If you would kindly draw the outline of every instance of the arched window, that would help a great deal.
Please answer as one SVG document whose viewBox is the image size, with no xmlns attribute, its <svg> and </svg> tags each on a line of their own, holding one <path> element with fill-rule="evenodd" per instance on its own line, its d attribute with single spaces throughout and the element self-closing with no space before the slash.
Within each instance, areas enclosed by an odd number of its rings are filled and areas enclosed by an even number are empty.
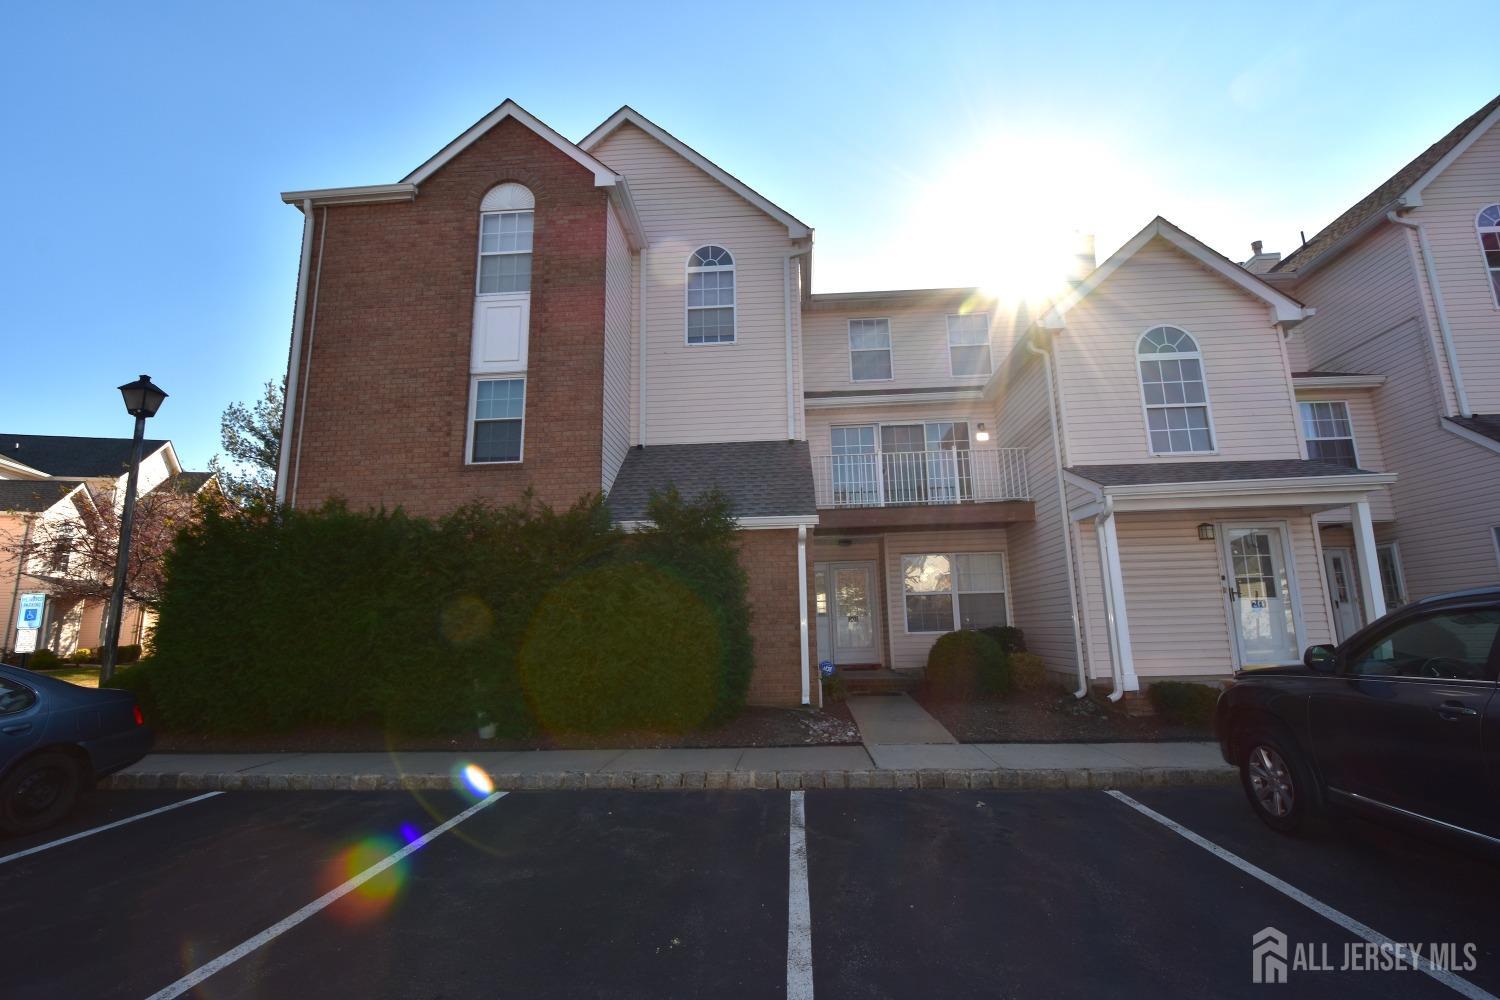
<svg viewBox="0 0 1500 1000">
<path fill-rule="evenodd" d="M 525 293 L 530 291 L 534 213 L 534 197 L 528 189 L 520 184 L 508 182 L 498 185 L 486 194 L 481 204 L 479 261 L 477 294 L 482 295 Z"/>
<path fill-rule="evenodd" d="M 1172 326 L 1158 326 L 1143 334 L 1138 344 L 1138 366 L 1146 412 L 1150 449 L 1153 454 L 1201 453 L 1214 451 L 1214 445 L 1201 357 L 1196 343 L 1186 331 Z"/>
<path fill-rule="evenodd" d="M 1492 204 L 1478 212 L 1476 225 L 1495 303 L 1500 308 L 1500 204 Z"/>
<path fill-rule="evenodd" d="M 735 273 L 733 256 L 723 248 L 713 244 L 698 249 L 689 258 L 687 270 L 686 314 L 686 343 L 691 344 L 733 343 L 735 339 Z"/>
</svg>

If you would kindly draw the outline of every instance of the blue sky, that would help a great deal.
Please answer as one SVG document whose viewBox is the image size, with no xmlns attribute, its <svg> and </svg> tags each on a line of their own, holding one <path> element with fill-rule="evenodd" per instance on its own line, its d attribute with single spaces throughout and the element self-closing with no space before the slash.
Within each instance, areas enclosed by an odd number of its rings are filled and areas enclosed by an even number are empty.
<svg viewBox="0 0 1500 1000">
<path fill-rule="evenodd" d="M 1500 66 L 1483 44 L 1464 56 L 1464 39 L 1500 35 L 1500 4 L 1479 3 L 1242 5 L 1026 4 L 787 4 L 758 0 L 736 4 L 645 4 L 633 19 L 617 4 L 32 4 L 9 9 L 0 72 L 7 98 L 0 174 L 9 200 L 1 259 L 0 332 L 7 360 L 0 426 L 14 432 L 113 435 L 130 431 L 114 387 L 146 371 L 172 395 L 149 431 L 174 439 L 188 467 L 202 467 L 218 447 L 218 413 L 285 370 L 301 218 L 277 199 L 281 190 L 395 181 L 507 96 L 575 139 L 627 102 L 818 229 L 814 290 L 1003 283 L 1003 269 L 1049 232 L 1095 232 L 1102 257 L 1159 212 L 1238 260 L 1254 238 L 1287 252 L 1500 90 Z M 1418 16 L 1464 29 L 1435 45 L 1414 28 Z"/>
</svg>

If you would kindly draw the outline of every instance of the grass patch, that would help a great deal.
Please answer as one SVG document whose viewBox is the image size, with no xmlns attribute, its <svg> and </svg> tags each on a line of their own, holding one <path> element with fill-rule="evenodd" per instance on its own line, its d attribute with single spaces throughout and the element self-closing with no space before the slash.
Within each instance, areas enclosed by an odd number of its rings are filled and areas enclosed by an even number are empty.
<svg viewBox="0 0 1500 1000">
<path fill-rule="evenodd" d="M 97 688 L 99 684 L 100 667 L 81 665 L 41 671 L 36 671 L 43 676 L 68 682 L 82 687 Z"/>
</svg>

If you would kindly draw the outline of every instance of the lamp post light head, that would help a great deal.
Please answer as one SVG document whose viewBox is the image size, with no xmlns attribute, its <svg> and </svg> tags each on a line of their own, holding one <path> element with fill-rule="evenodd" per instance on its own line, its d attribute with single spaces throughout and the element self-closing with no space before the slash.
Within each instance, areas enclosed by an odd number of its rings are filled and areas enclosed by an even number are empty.
<svg viewBox="0 0 1500 1000">
<path fill-rule="evenodd" d="M 137 380 L 119 387 L 128 413 L 133 416 L 149 418 L 155 415 L 168 394 L 154 384 L 148 375 L 142 374 Z"/>
</svg>

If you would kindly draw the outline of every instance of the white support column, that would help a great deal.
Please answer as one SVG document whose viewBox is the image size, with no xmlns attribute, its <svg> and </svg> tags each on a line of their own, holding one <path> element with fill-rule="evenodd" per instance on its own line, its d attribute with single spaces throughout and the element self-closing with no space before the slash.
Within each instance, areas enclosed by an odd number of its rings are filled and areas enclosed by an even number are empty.
<svg viewBox="0 0 1500 1000">
<path fill-rule="evenodd" d="M 1105 582 L 1112 596 L 1113 616 L 1116 635 L 1116 648 L 1119 658 L 1124 692 L 1139 691 L 1139 683 L 1134 667 L 1115 516 L 1110 510 L 1102 520 L 1101 528 L 1102 538 L 1101 544 L 1105 557 L 1107 578 Z"/>
<path fill-rule="evenodd" d="M 1367 500 L 1360 500 L 1350 505 L 1352 531 L 1354 536 L 1359 572 L 1359 584 L 1363 601 L 1369 620 L 1373 621 L 1386 613 L 1383 589 L 1369 504 Z"/>
<path fill-rule="evenodd" d="M 807 526 L 801 524 L 798 528 L 797 546 L 799 607 L 801 683 L 801 704 L 805 706 L 810 705 L 811 687 L 809 643 L 809 621 L 807 565 Z"/>
</svg>

